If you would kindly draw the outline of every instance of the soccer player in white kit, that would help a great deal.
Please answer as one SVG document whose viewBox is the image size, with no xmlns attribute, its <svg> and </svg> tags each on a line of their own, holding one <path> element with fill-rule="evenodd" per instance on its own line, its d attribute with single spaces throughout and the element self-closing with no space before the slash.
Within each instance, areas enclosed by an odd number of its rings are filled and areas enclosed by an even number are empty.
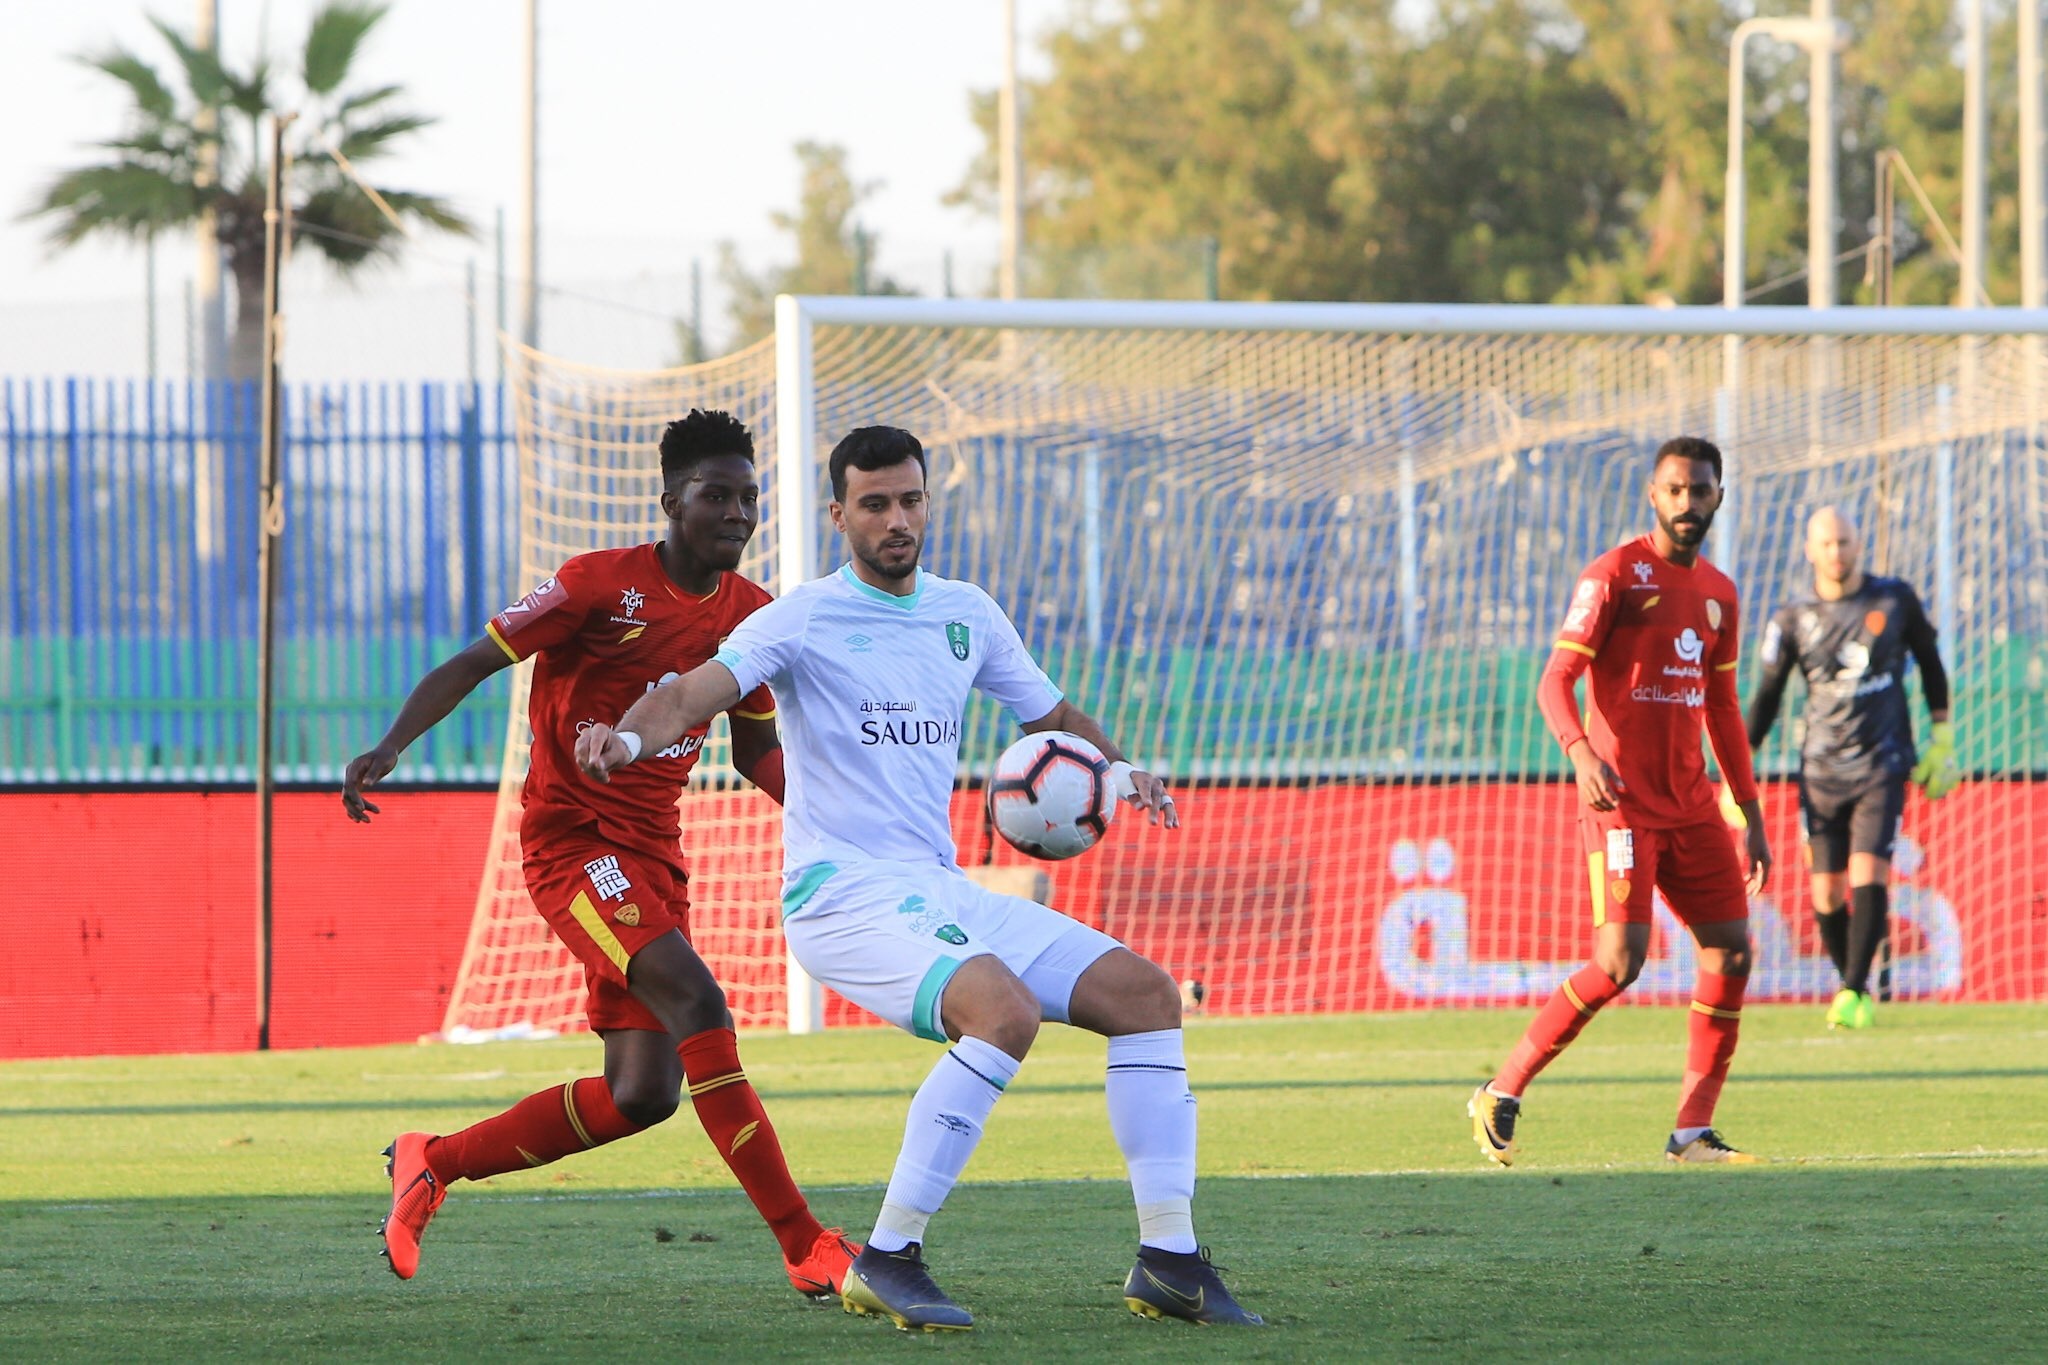
<svg viewBox="0 0 2048 1365">
<path fill-rule="evenodd" d="M 847 1311 L 887 1315 L 902 1329 L 967 1330 L 974 1320 L 932 1280 L 921 1257 L 924 1233 L 974 1151 L 989 1115 L 1047 1019 L 1108 1037 L 1107 1098 L 1112 1131 L 1130 1169 L 1141 1243 L 1124 1295 L 1133 1313 L 1208 1323 L 1262 1324 L 1232 1298 L 1195 1236 L 1191 1211 L 1196 1159 L 1196 1106 L 1186 1080 L 1179 991 L 1167 973 L 1100 932 L 1036 902 L 987 891 L 961 873 L 948 821 L 965 701 L 974 688 L 1008 706 L 1027 732 L 1066 730 L 1090 740 L 1128 775 L 1129 799 L 1171 829 L 1180 823 L 1161 780 L 1130 765 L 1096 721 L 1068 701 L 1029 655 L 1007 615 L 981 588 L 919 569 L 928 516 L 925 452 L 910 432 L 881 426 L 855 429 L 831 453 L 832 521 L 845 538 L 851 560 L 829 576 L 800 585 L 738 626 L 711 661 L 645 695 L 613 727 L 597 723 L 579 737 L 575 759 L 593 780 L 663 747 L 765 682 L 775 687 L 787 766 L 783 905 L 785 938 L 804 970 L 871 1012 L 923 1038 L 951 1043 L 913 1098 L 902 1145 L 873 1234 L 841 1286 Z"/>
</svg>

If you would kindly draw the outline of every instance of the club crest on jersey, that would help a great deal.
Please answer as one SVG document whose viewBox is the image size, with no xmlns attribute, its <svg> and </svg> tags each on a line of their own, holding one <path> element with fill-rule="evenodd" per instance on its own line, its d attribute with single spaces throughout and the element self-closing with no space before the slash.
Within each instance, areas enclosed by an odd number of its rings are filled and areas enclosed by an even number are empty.
<svg viewBox="0 0 2048 1365">
<path fill-rule="evenodd" d="M 1867 613 L 1864 619 L 1864 625 L 1867 632 L 1874 637 L 1882 635 L 1887 623 L 1886 613 L 1880 609 L 1874 609 Z"/>
<path fill-rule="evenodd" d="M 645 629 L 647 623 L 638 617 L 638 613 L 645 604 L 645 596 L 635 587 L 630 586 L 622 590 L 619 609 L 623 614 L 612 614 L 609 619 L 610 623 L 639 628 L 627 632 L 622 638 L 622 642 L 636 638 L 639 633 Z"/>
<path fill-rule="evenodd" d="M 953 621 L 946 624 L 945 631 L 951 652 L 957 660 L 966 661 L 970 653 L 970 630 L 966 624 L 958 621 Z"/>
<path fill-rule="evenodd" d="M 1718 631 L 1721 626 L 1723 615 L 1721 604 L 1715 599 L 1709 598 L 1705 605 L 1706 618 L 1710 629 Z"/>
</svg>

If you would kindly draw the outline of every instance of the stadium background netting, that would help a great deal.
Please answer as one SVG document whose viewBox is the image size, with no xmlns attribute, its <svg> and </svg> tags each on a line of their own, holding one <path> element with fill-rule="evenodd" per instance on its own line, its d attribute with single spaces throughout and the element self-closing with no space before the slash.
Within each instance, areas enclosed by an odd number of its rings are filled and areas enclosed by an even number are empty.
<svg viewBox="0 0 2048 1365">
<path fill-rule="evenodd" d="M 2036 778 L 2048 761 L 2048 460 L 2036 436 L 2045 380 L 2039 341 L 2019 337 L 1570 335 L 827 324 L 811 327 L 812 478 L 822 509 L 828 448 L 850 427 L 881 421 L 916 431 L 930 452 L 934 513 L 926 565 L 988 588 L 1059 683 L 1180 789 L 1188 829 L 1169 836 L 1129 820 L 1087 858 L 1049 868 L 1055 903 L 1207 987 L 1212 1010 L 1257 1013 L 1524 1002 L 1545 994 L 1592 946 L 1565 764 L 1540 724 L 1532 690 L 1580 567 L 1646 525 L 1646 454 L 1673 433 L 1719 435 L 1731 456 L 1731 494 L 1707 549 L 1741 584 L 1746 665 L 1769 610 L 1811 588 L 1801 549 L 1805 517 L 1823 502 L 1847 506 L 1863 526 L 1868 567 L 1912 580 L 1941 627 L 1969 784 L 1940 806 L 1911 798 L 1897 871 L 1891 990 L 1903 997 L 2036 998 L 2048 992 L 2048 925 L 2037 912 L 2048 855 L 2048 807 Z M 776 355 L 769 343 L 705 367 L 644 375 L 591 371 L 534 353 L 518 357 L 523 567 L 536 582 L 572 553 L 658 535 L 654 444 L 662 424 L 694 405 L 728 407 L 756 430 L 769 509 L 745 570 L 778 590 Z M 683 804 L 697 939 L 745 1025 L 786 1023 L 774 808 L 734 778 L 714 741 Z M 448 1025 L 577 1027 L 582 977 L 523 899 L 515 839 L 525 737 L 523 680 L 515 691 L 493 851 Z M 1779 875 L 1754 908 L 1758 999 L 1818 999 L 1832 983 L 1811 930 L 1790 785 L 1766 789 Z M 988 836 L 972 786 L 1010 734 L 992 706 L 967 727 L 955 814 L 963 864 L 1023 862 Z M 1690 943 L 1660 906 L 1660 932 L 1634 998 L 1671 1002 L 1691 984 Z M 1766 776 L 1791 774 L 1799 731 L 1795 711 L 1760 758 Z M 819 572 L 840 558 L 822 514 L 808 528 Z"/>
</svg>

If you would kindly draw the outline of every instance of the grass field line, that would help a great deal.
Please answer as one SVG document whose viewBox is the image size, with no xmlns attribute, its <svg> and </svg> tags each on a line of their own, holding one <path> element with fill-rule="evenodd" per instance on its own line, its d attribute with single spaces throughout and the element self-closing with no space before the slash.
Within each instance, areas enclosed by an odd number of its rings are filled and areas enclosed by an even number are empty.
<svg viewBox="0 0 2048 1365">
<path fill-rule="evenodd" d="M 1455 1165 L 1350 1171 L 1251 1173 L 1204 1176 L 1205 1180 L 1274 1183 L 1335 1179 L 1398 1179 L 1456 1177 L 1532 1181 L 1555 1176 L 1605 1174 L 1668 1169 L 1668 1164 L 1647 1159 L 1640 1163 L 1568 1163 L 1528 1166 L 1519 1173 L 1463 1161 Z M 578 1192 L 562 1190 L 530 1193 L 464 1192 L 463 1203 L 507 1205 L 542 1204 L 601 1204 L 671 1200 L 730 1200 L 744 1197 L 739 1188 L 660 1188 Z M 1939 1164 L 1965 1162 L 2030 1161 L 2048 1159 L 2048 1148 L 1978 1148 L 1894 1153 L 1840 1153 L 1767 1159 L 1764 1165 L 1782 1167 L 1889 1164 Z M 1126 1178 L 1114 1176 L 1044 1177 L 963 1182 L 961 1188 L 1041 1189 L 1129 1189 Z M 20 1206 L 21 1212 L 84 1213 L 125 1211 L 134 1201 L 90 1201 Z M 886 1181 L 807 1186 L 810 1196 L 878 1196 L 886 1191 Z M 357 1200 L 361 1195 L 273 1195 L 282 1199 Z"/>
</svg>

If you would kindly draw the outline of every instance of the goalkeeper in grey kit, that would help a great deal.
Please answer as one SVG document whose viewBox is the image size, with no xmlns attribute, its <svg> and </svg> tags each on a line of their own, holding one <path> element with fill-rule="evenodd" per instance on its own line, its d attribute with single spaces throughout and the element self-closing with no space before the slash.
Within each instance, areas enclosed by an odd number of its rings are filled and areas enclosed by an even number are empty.
<svg viewBox="0 0 2048 1365">
<path fill-rule="evenodd" d="M 1958 782 L 1948 678 L 1936 647 L 1936 632 L 1913 589 L 1901 579 L 1866 575 L 1858 565 L 1860 548 L 1855 525 L 1834 507 L 1823 507 L 1808 522 L 1805 553 L 1815 572 L 1814 597 L 1779 609 L 1769 621 L 1761 651 L 1762 677 L 1746 714 L 1750 747 L 1760 747 L 1779 713 L 1787 681 L 1796 665 L 1807 683 L 1800 779 L 1802 836 L 1809 856 L 1813 902 L 1821 937 L 1843 983 L 1827 1014 L 1828 1027 L 1865 1028 L 1874 1021 L 1868 976 L 1887 929 L 1889 864 L 1899 831 L 1908 778 L 1931 800 L 1945 796 Z M 1933 721 L 1928 748 L 1917 754 L 1904 687 L 1909 659 L 1919 665 L 1923 692 Z"/>
</svg>

